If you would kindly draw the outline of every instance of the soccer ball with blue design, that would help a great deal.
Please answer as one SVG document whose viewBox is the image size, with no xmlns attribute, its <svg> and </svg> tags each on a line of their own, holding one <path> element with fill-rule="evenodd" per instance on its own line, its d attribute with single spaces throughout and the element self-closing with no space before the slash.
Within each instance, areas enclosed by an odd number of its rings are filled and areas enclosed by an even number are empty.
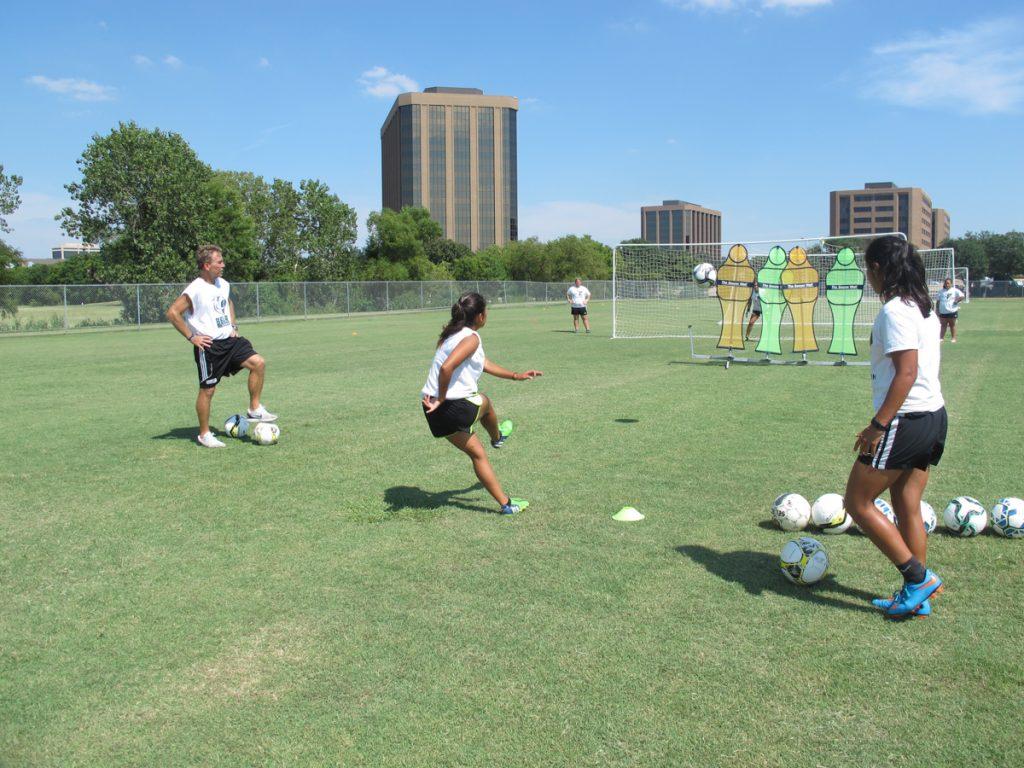
<svg viewBox="0 0 1024 768">
<path fill-rule="evenodd" d="M 943 512 L 943 520 L 946 527 L 953 533 L 962 537 L 972 537 L 981 533 L 987 525 L 987 514 L 985 509 L 975 498 L 962 496 L 951 500 Z"/>
<path fill-rule="evenodd" d="M 921 500 L 921 515 L 924 525 L 926 533 L 930 535 L 936 530 L 938 522 L 936 513 L 933 507 L 927 501 Z"/>
<path fill-rule="evenodd" d="M 780 554 L 780 569 L 787 580 L 795 584 L 808 585 L 819 581 L 826 575 L 829 565 L 829 558 L 827 552 L 821 542 L 811 537 L 800 537 L 785 544 Z"/>
<path fill-rule="evenodd" d="M 709 281 L 710 275 L 714 270 L 713 266 L 709 263 L 700 263 L 694 267 L 692 272 L 694 280 L 698 283 L 706 283 Z"/>
<path fill-rule="evenodd" d="M 795 531 L 804 529 L 807 525 L 811 515 L 811 509 L 807 500 L 799 494 L 793 493 L 780 494 L 774 501 L 771 508 L 771 514 L 781 528 L 786 531 Z"/>
<path fill-rule="evenodd" d="M 885 499 L 879 498 L 874 499 L 874 507 L 887 518 L 887 520 L 895 526 L 898 526 L 897 517 L 893 508 Z M 858 531 L 862 531 L 862 530 L 858 523 L 856 527 Z"/>
<path fill-rule="evenodd" d="M 240 414 L 234 414 L 225 422 L 224 429 L 225 433 L 234 438 L 239 438 L 243 437 L 248 433 L 249 427 L 249 420 Z"/>
<path fill-rule="evenodd" d="M 1008 538 L 1024 538 L 1024 500 L 1014 497 L 1006 497 L 998 500 L 991 510 L 991 517 L 994 530 L 999 534 Z"/>
</svg>

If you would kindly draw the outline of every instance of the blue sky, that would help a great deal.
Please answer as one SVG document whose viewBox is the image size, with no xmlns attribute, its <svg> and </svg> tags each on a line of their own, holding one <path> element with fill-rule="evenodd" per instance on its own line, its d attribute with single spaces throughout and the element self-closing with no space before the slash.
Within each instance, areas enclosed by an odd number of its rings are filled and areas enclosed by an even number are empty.
<svg viewBox="0 0 1024 768">
<path fill-rule="evenodd" d="M 362 240 L 367 213 L 380 207 L 380 127 L 397 92 L 435 85 L 468 86 L 519 98 L 520 237 L 588 233 L 608 243 L 639 235 L 639 206 L 677 197 L 723 210 L 725 239 L 813 236 L 827 232 L 828 190 L 887 180 L 922 187 L 952 216 L 952 231 L 1024 229 L 1024 10 L 1018 2 L 827 0 L 644 0 L 636 2 L 405 3 L 148 3 L 90 2 L 11 3 L 2 14 L 5 49 L 0 62 L 0 164 L 24 177 L 22 208 L 8 220 L 15 231 L 4 238 L 36 259 L 65 239 L 52 217 L 68 200 L 62 185 L 78 178 L 75 162 L 94 133 L 107 133 L 123 119 L 181 133 L 207 164 L 287 179 L 318 178 L 358 211 Z"/>
</svg>

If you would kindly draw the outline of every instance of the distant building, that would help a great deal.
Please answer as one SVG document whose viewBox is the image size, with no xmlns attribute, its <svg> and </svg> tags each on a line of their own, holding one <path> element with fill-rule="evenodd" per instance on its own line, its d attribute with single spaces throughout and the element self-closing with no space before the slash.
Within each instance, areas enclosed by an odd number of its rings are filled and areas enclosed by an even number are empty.
<svg viewBox="0 0 1024 768">
<path fill-rule="evenodd" d="M 829 231 L 831 236 L 850 236 L 897 232 L 902 232 L 912 244 L 919 248 L 932 248 L 947 237 L 949 232 L 949 214 L 942 208 L 939 222 L 942 232 L 936 232 L 931 198 L 921 188 L 909 187 L 899 187 L 893 182 L 866 183 L 863 190 L 843 190 L 830 192 L 830 224 Z"/>
<path fill-rule="evenodd" d="M 56 246 L 51 249 L 51 261 L 58 261 L 65 260 L 74 256 L 89 253 L 99 253 L 100 246 L 91 244 L 77 243 L 64 243 L 64 244 Z M 36 264 L 44 260 L 36 260 Z"/>
<path fill-rule="evenodd" d="M 951 231 L 950 226 L 950 217 L 947 210 L 939 208 L 933 208 L 932 235 L 933 238 L 932 247 L 935 248 L 941 247 L 942 243 L 949 239 Z"/>
<path fill-rule="evenodd" d="M 397 97 L 381 129 L 383 206 L 396 211 L 408 206 L 425 207 L 440 225 L 445 236 L 477 250 L 518 240 L 517 166 L 517 121 L 518 101 L 515 97 L 486 95 L 480 89 L 431 87 L 420 93 L 403 93 Z"/>
<path fill-rule="evenodd" d="M 722 215 L 720 211 L 706 208 L 701 205 L 679 200 L 664 200 L 661 205 L 645 206 L 641 207 L 641 236 L 647 243 L 666 244 L 721 243 Z"/>
</svg>

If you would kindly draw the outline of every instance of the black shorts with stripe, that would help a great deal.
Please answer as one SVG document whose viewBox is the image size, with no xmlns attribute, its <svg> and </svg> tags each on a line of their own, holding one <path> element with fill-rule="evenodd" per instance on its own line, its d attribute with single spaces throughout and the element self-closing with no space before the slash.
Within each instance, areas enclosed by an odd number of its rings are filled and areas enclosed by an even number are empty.
<svg viewBox="0 0 1024 768">
<path fill-rule="evenodd" d="M 576 316 L 586 316 L 588 313 L 586 307 L 571 307 L 571 315 Z"/>
<path fill-rule="evenodd" d="M 483 400 L 482 395 L 476 394 L 466 398 L 446 400 L 437 408 L 428 414 L 425 404 L 423 407 L 424 413 L 432 434 L 436 438 L 447 437 L 458 432 L 473 434 L 473 427 L 478 419 Z"/>
<path fill-rule="evenodd" d="M 948 421 L 945 407 L 933 412 L 907 413 L 896 416 L 882 436 L 874 455 L 859 455 L 858 461 L 878 469 L 926 469 L 931 465 L 937 465 L 943 455 L 947 432 Z"/>
<path fill-rule="evenodd" d="M 199 379 L 199 385 L 201 389 L 216 387 L 221 379 L 233 375 L 243 368 L 243 363 L 256 353 L 249 340 L 240 336 L 235 336 L 224 339 L 214 340 L 210 347 L 204 350 L 194 346 L 194 353 Z"/>
</svg>

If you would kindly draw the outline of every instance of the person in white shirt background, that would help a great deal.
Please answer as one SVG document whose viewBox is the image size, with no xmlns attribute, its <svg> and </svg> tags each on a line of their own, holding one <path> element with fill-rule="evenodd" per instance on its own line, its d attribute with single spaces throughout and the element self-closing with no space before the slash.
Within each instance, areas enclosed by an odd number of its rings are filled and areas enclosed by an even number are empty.
<svg viewBox="0 0 1024 768">
<path fill-rule="evenodd" d="M 956 321 L 958 317 L 959 305 L 965 298 L 965 294 L 954 285 L 951 279 L 947 278 L 944 282 L 942 290 L 938 293 L 936 305 L 940 323 L 940 339 L 944 341 L 947 328 L 951 331 L 951 343 L 956 343 L 957 339 L 956 330 Z"/>
<path fill-rule="evenodd" d="M 200 245 L 196 257 L 199 275 L 172 304 L 166 314 L 167 319 L 192 345 L 199 378 L 199 392 L 195 403 L 199 424 L 198 443 L 206 448 L 222 448 L 226 445 L 213 435 L 209 426 L 211 402 L 218 383 L 224 378 L 245 369 L 249 370 L 248 385 L 250 404 L 246 415 L 250 421 L 273 422 L 278 416 L 267 411 L 260 402 L 265 376 L 265 359 L 254 350 L 249 340 L 238 334 L 233 304 L 230 299 L 230 285 L 222 276 L 225 266 L 221 249 L 215 245 Z"/>
<path fill-rule="evenodd" d="M 578 332 L 579 326 L 579 319 L 582 317 L 586 333 L 591 333 L 587 308 L 591 295 L 588 289 L 582 285 L 581 278 L 576 278 L 573 285 L 569 287 L 566 294 L 567 300 L 570 304 L 573 323 L 574 332 Z"/>
<path fill-rule="evenodd" d="M 869 425 L 857 434 L 854 448 L 859 454 L 850 472 L 845 495 L 845 508 L 876 547 L 884 553 L 903 576 L 904 584 L 891 598 L 871 601 L 891 619 L 931 615 L 930 597 L 942 589 L 942 580 L 926 566 L 927 536 L 921 514 L 921 501 L 931 470 L 942 457 L 947 435 L 947 416 L 939 380 L 940 358 L 939 324 L 928 293 L 924 265 L 915 248 L 899 236 L 883 236 L 872 241 L 865 254 L 868 282 L 884 302 L 871 331 L 871 374 L 874 415 Z M 899 524 L 895 526 L 876 508 L 873 501 L 888 489 Z"/>
<path fill-rule="evenodd" d="M 451 308 L 451 319 L 442 329 L 422 393 L 422 408 L 432 434 L 436 438 L 445 438 L 470 457 L 477 478 L 499 505 L 501 514 L 515 514 L 528 506 L 528 501 L 508 497 L 499 482 L 482 444 L 473 430 L 478 420 L 487 432 L 492 448 L 501 449 L 512 432 L 512 422 L 507 420 L 499 424 L 491 399 L 478 392 L 478 380 L 483 373 L 516 381 L 532 380 L 543 374 L 533 369 L 520 373 L 508 370 L 486 358 L 479 332 L 487 322 L 486 301 L 479 293 L 471 292 L 461 296 Z"/>
</svg>

